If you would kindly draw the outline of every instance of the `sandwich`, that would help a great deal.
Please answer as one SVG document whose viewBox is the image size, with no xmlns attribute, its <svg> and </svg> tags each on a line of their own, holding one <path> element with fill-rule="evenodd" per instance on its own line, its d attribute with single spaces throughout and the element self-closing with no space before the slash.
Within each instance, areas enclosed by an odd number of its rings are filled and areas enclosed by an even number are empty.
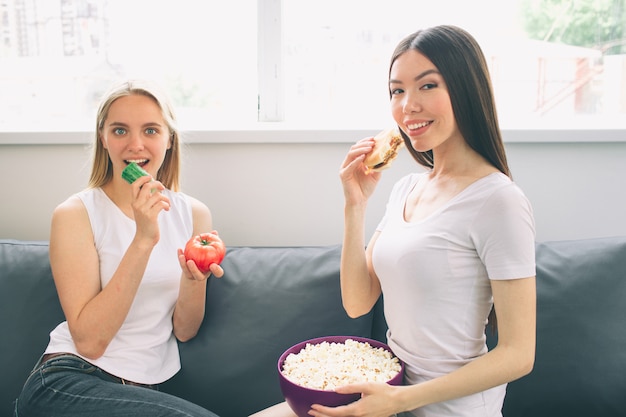
<svg viewBox="0 0 626 417">
<path fill-rule="evenodd" d="M 393 160 L 397 157 L 399 149 L 403 146 L 404 141 L 397 127 L 393 127 L 379 133 L 374 137 L 375 143 L 374 147 L 370 153 L 365 157 L 364 162 L 367 173 L 372 172 L 377 172 L 388 168 Z"/>
</svg>

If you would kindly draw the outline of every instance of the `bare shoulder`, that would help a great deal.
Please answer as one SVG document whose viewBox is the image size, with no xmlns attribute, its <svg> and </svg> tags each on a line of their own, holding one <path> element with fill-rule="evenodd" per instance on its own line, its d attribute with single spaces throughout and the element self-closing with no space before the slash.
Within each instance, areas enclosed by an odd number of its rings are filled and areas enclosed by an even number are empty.
<svg viewBox="0 0 626 417">
<path fill-rule="evenodd" d="M 192 210 L 193 221 L 194 227 L 194 234 L 206 232 L 212 230 L 212 215 L 210 210 L 206 204 L 199 200 L 193 197 L 188 196 L 191 206 Z"/>
<path fill-rule="evenodd" d="M 94 238 L 88 213 L 86 208 L 80 199 L 75 195 L 70 197 L 56 207 L 53 213 L 50 234 L 50 259 L 56 283 L 60 280 L 66 281 L 66 277 L 73 277 L 73 271 L 80 270 L 86 276 L 88 270 L 95 269 L 98 264 L 97 255 L 94 244 Z"/>
<path fill-rule="evenodd" d="M 206 204 L 199 200 L 193 197 L 189 196 L 188 197 L 191 204 L 192 212 L 192 213 L 195 219 L 197 215 L 198 216 L 206 216 L 210 217 L 212 215 L 211 214 L 210 210 Z"/>
<path fill-rule="evenodd" d="M 53 212 L 53 221 L 77 221 L 82 218 L 87 219 L 88 218 L 86 209 L 83 203 L 77 195 L 72 195 L 56 207 Z"/>
<path fill-rule="evenodd" d="M 75 244 L 80 246 L 93 241 L 93 236 L 89 216 L 86 208 L 78 196 L 73 195 L 58 205 L 53 211 L 52 218 L 50 235 L 51 243 L 55 246 L 61 244 L 67 245 Z"/>
</svg>

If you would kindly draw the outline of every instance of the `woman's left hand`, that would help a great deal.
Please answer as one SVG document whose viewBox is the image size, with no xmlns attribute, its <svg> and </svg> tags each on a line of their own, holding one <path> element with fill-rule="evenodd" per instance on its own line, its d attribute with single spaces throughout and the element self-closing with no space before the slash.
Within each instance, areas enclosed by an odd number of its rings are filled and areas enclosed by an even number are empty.
<svg viewBox="0 0 626 417">
<path fill-rule="evenodd" d="M 385 383 L 363 383 L 359 384 L 346 385 L 335 390 L 339 393 L 361 393 L 361 399 L 345 406 L 332 407 L 328 407 L 316 404 L 312 405 L 309 415 L 316 417 L 388 417 L 393 415 L 398 412 L 397 403 L 394 399 L 395 394 L 400 387 L 395 387 Z"/>
<path fill-rule="evenodd" d="M 199 270 L 197 266 L 193 260 L 187 260 L 184 255 L 184 251 L 182 249 L 178 249 L 178 256 L 179 262 L 185 278 L 198 281 L 203 281 L 207 279 L 212 273 L 215 277 L 220 278 L 223 276 L 224 272 L 220 265 L 214 263 L 209 266 L 209 273 L 204 273 Z"/>
</svg>

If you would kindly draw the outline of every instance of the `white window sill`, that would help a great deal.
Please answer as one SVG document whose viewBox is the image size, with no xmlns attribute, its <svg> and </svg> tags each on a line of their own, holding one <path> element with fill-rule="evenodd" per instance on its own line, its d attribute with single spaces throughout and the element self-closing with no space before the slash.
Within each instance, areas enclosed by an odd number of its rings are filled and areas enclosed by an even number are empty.
<svg viewBox="0 0 626 417">
<path fill-rule="evenodd" d="M 236 144 L 255 143 L 352 143 L 361 138 L 378 133 L 377 129 L 313 129 L 291 128 L 286 126 L 269 124 L 262 127 L 257 126 L 253 128 L 198 130 L 183 131 L 183 142 L 188 143 L 232 143 Z M 504 143 L 565 143 L 572 142 L 576 143 L 591 142 L 597 143 L 604 142 L 626 142 L 626 129 L 610 128 L 600 128 L 596 129 L 502 129 Z M 86 131 L 38 131 L 0 132 L 0 145 L 46 145 L 89 144 L 93 143 L 93 132 Z"/>
</svg>

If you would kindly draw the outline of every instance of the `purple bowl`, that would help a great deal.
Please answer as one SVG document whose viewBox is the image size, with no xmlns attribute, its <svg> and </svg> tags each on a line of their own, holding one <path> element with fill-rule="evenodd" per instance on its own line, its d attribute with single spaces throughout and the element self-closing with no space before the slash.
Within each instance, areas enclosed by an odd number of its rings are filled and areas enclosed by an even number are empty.
<svg viewBox="0 0 626 417">
<path fill-rule="evenodd" d="M 319 404 L 332 407 L 345 405 L 360 399 L 360 393 L 350 394 L 340 394 L 333 391 L 328 391 L 309 388 L 298 385 L 285 377 L 282 372 L 283 364 L 288 355 L 293 353 L 297 354 L 308 344 L 316 345 L 323 342 L 336 343 L 342 343 L 349 339 L 359 342 L 367 342 L 373 347 L 377 348 L 381 347 L 388 351 L 392 352 L 388 345 L 379 341 L 362 337 L 350 336 L 328 336 L 311 339 L 301 342 L 287 349 L 280 357 L 277 364 L 278 370 L 280 387 L 285 400 L 298 417 L 310 417 L 308 413 L 312 404 Z M 391 385 L 401 385 L 403 381 L 404 367 L 404 363 L 400 360 L 401 370 L 395 377 L 386 382 Z"/>
</svg>

